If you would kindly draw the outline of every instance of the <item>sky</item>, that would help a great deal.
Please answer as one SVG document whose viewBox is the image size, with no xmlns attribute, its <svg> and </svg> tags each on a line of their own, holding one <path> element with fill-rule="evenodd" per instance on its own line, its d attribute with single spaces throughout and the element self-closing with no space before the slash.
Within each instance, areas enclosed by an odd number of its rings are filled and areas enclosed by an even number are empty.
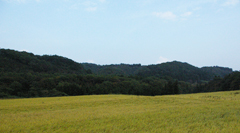
<svg viewBox="0 0 240 133">
<path fill-rule="evenodd" d="M 197 67 L 210 66 L 220 66 L 233 68 L 233 70 L 240 70 L 240 0 L 0 0 L 0 47 L 6 49 L 11 49 L 30 52 L 37 55 L 58 55 L 66 57 L 80 63 L 85 62 L 93 63 L 102 65 L 123 63 L 128 64 L 140 64 L 144 65 L 157 64 L 176 60 L 177 61 L 186 62 Z"/>
</svg>

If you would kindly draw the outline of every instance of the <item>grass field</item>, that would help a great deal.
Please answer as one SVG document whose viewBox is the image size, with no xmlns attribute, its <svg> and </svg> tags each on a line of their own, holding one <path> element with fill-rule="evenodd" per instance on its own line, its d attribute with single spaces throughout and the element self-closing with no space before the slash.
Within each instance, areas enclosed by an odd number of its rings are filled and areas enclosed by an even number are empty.
<svg viewBox="0 0 240 133">
<path fill-rule="evenodd" d="M 133 132 L 215 132 L 232 132 L 240 133 L 240 91 L 232 91 L 230 92 L 202 93 L 198 94 L 179 95 L 157 96 L 153 97 L 147 96 L 108 95 L 79 96 L 73 97 L 36 98 L 22 99 L 6 99 L 0 100 L 0 132 L 46 132 L 50 133 L 55 132 Z"/>
</svg>

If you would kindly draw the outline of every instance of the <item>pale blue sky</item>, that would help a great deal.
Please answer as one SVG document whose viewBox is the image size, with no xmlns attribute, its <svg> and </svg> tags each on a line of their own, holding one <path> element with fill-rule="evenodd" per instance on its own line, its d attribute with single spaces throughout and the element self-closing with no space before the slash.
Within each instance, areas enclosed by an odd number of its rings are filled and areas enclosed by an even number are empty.
<svg viewBox="0 0 240 133">
<path fill-rule="evenodd" d="M 183 62 L 187 62 L 197 67 L 208 66 L 219 66 L 230 67 L 236 70 L 240 70 L 240 0 L 132 0 L 0 0 L 0 47 L 14 49 L 19 51 L 23 50 L 40 55 L 46 54 L 51 55 L 57 54 L 72 59 L 77 62 L 90 62 L 98 64 L 118 64 L 123 63 L 132 64 L 141 63 L 142 65 L 155 64 L 167 61 L 171 61 L 175 60 Z"/>
</svg>

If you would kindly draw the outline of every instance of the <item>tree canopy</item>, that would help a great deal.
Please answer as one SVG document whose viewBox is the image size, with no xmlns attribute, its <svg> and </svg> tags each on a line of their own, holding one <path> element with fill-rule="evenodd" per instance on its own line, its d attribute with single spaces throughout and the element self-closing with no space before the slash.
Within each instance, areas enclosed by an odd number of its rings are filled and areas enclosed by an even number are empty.
<svg viewBox="0 0 240 133">
<path fill-rule="evenodd" d="M 30 53 L 17 51 L 8 49 L 0 49 L 0 98 L 15 97 L 40 97 L 63 96 L 88 95 L 99 94 L 119 94 L 142 95 L 147 95 L 151 96 L 160 95 L 177 94 L 203 92 L 215 91 L 240 90 L 240 72 L 233 72 L 231 68 L 217 67 L 207 67 L 199 68 L 186 63 L 176 61 L 153 65 L 143 66 L 140 64 L 124 64 L 100 65 L 85 63 L 78 63 L 70 59 L 56 55 L 45 55 L 41 56 Z"/>
</svg>

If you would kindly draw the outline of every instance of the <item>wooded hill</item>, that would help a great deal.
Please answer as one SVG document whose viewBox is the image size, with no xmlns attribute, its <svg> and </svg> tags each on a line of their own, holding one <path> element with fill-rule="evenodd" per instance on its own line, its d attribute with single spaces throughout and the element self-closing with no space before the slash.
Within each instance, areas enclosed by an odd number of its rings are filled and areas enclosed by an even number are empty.
<svg viewBox="0 0 240 133">
<path fill-rule="evenodd" d="M 148 77 L 152 76 L 165 79 L 170 79 L 168 78 L 176 79 L 180 81 L 192 82 L 203 81 L 208 81 L 212 79 L 216 76 L 223 77 L 233 72 L 231 68 L 217 67 L 206 67 L 200 68 L 193 66 L 189 64 L 176 61 L 170 62 L 154 65 L 143 66 L 140 64 L 135 64 L 131 65 L 127 64 L 105 65 L 99 65 L 88 63 L 77 63 L 70 59 L 61 56 L 55 55 L 45 55 L 41 56 L 32 54 L 33 53 L 21 52 L 7 49 L 0 49 L 0 72 L 27 72 L 50 73 L 75 74 L 88 74 L 92 73 L 98 75 L 107 75 L 130 76 L 137 76 Z"/>
<path fill-rule="evenodd" d="M 44 97 L 48 96 L 79 95 L 106 94 L 121 94 L 144 95 L 157 95 L 176 94 L 189 93 L 204 92 L 224 90 L 235 90 L 240 89 L 240 76 L 239 72 L 233 72 L 231 68 L 217 67 L 207 67 L 199 68 L 186 63 L 176 61 L 154 65 L 143 66 L 140 64 L 135 64 L 131 65 L 127 64 L 107 65 L 99 65 L 87 63 L 79 63 L 67 58 L 55 55 L 45 55 L 41 56 L 26 52 L 21 52 L 8 49 L 0 49 L 0 97 Z"/>
<path fill-rule="evenodd" d="M 41 56 L 30 53 L 24 52 L 26 51 L 20 52 L 16 51 L 7 49 L 1 49 L 0 52 L 0 72 L 18 72 L 16 73 L 23 72 L 28 72 L 47 73 L 54 73 L 73 74 L 84 74 L 88 73 L 86 71 L 81 64 L 73 61 L 73 60 L 63 57 L 55 55 L 45 55 Z"/>
<path fill-rule="evenodd" d="M 81 64 L 83 65 L 85 69 L 89 69 L 94 73 L 92 74 L 103 75 L 120 75 L 129 76 L 131 75 L 145 77 L 150 77 L 152 76 L 157 77 L 163 79 L 176 79 L 180 81 L 190 82 L 193 83 L 193 82 L 208 81 L 212 79 L 216 76 L 223 77 L 233 72 L 232 69 L 223 67 L 216 67 L 218 66 L 212 67 L 207 67 L 199 68 L 191 65 L 187 63 L 177 62 L 179 61 L 172 61 L 174 62 L 169 62 L 155 65 L 141 66 L 141 64 L 135 64 L 131 65 L 127 64 L 105 65 L 98 65 L 89 63 L 85 63 Z"/>
</svg>

